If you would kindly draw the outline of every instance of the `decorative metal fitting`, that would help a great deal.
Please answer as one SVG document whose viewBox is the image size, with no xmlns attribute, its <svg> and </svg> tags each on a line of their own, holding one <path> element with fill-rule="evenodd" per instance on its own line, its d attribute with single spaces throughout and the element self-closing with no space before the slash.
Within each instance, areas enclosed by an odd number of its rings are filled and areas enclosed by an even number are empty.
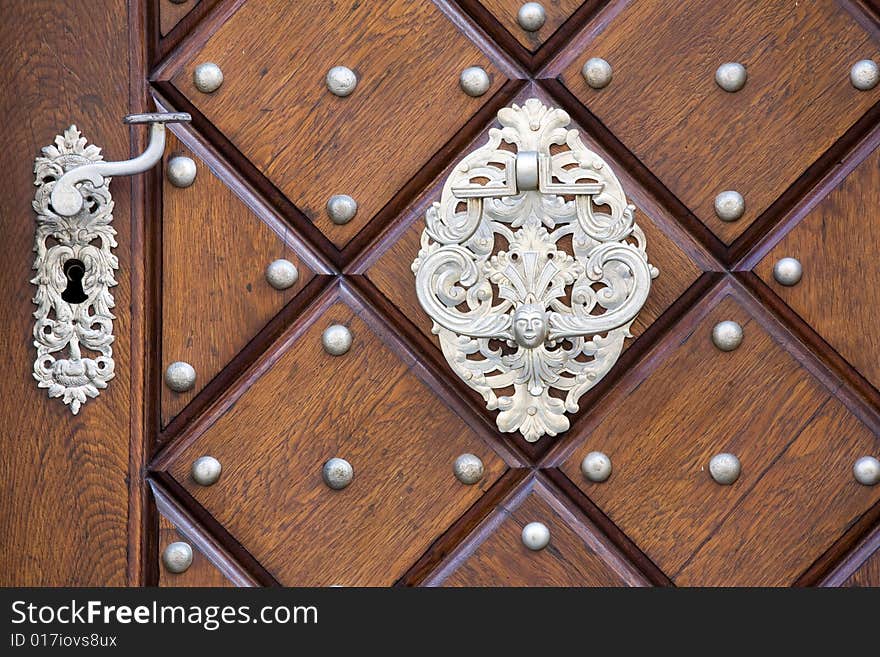
<svg viewBox="0 0 880 657">
<path fill-rule="evenodd" d="M 219 461 L 215 458 L 211 456 L 201 456 L 194 461 L 191 468 L 191 474 L 194 481 L 201 486 L 210 486 L 218 481 L 222 471 L 222 467 Z"/>
<path fill-rule="evenodd" d="M 715 80 L 719 87 L 728 92 L 736 92 L 742 89 L 745 85 L 747 81 L 747 70 L 742 64 L 734 62 L 727 62 L 718 67 L 715 74 Z"/>
<path fill-rule="evenodd" d="M 352 336 L 350 330 L 344 326 L 337 323 L 326 328 L 322 335 L 322 344 L 325 351 L 329 354 L 336 356 L 341 356 L 348 352 L 352 343 Z"/>
<path fill-rule="evenodd" d="M 165 146 L 165 122 L 190 121 L 189 113 L 130 115 L 123 120 L 126 124 L 151 123 L 150 141 L 146 151 L 133 159 L 115 162 L 104 161 L 99 146 L 89 145 L 74 124 L 55 138 L 55 144 L 42 149 L 43 156 L 36 158 L 34 167 L 36 192 L 32 206 L 36 213 L 34 277 L 30 281 L 38 287 L 33 300 L 36 306 L 33 334 L 37 352 L 33 374 L 40 388 L 47 388 L 49 397 L 60 397 L 74 415 L 89 398 L 95 398 L 114 376 L 115 364 L 112 351 L 114 314 L 110 311 L 116 303 L 109 289 L 116 285 L 117 256 L 111 250 L 117 245 L 112 220 L 113 201 L 109 188 L 110 177 L 131 175 L 148 170 L 162 158 Z M 66 349 L 66 357 L 56 358 Z"/>
<path fill-rule="evenodd" d="M 536 2 L 527 2 L 520 7 L 517 14 L 517 21 L 521 28 L 529 32 L 536 32 L 546 23 L 546 13 L 542 5 Z"/>
<path fill-rule="evenodd" d="M 170 364 L 166 369 L 164 376 L 164 380 L 167 386 L 172 390 L 179 393 L 189 391 L 194 387 L 196 379 L 196 371 L 190 364 L 182 361 L 177 361 Z"/>
<path fill-rule="evenodd" d="M 472 485 L 477 483 L 482 479 L 484 472 L 484 465 L 480 458 L 470 453 L 464 453 L 456 458 L 453 465 L 453 471 L 456 478 L 462 483 L 468 485 Z"/>
<path fill-rule="evenodd" d="M 780 284 L 786 286 L 794 286 L 801 280 L 803 272 L 802 265 L 797 259 L 790 257 L 784 257 L 777 261 L 774 266 L 773 273 L 774 279 Z"/>
<path fill-rule="evenodd" d="M 322 477 L 326 485 L 332 489 L 339 490 L 346 488 L 352 482 L 354 474 L 353 469 L 350 463 L 342 458 L 335 457 L 328 460 L 324 465 L 322 471 Z"/>
<path fill-rule="evenodd" d="M 343 225 L 348 223 L 355 217 L 358 207 L 357 202 L 350 196 L 342 194 L 332 196 L 328 201 L 326 207 L 328 215 L 333 223 L 339 225 Z"/>
<path fill-rule="evenodd" d="M 545 548 L 550 543 L 550 531 L 548 527 L 542 523 L 538 522 L 532 522 L 524 526 L 521 535 L 523 544 L 529 549 L 535 551 L 539 551 Z"/>
<path fill-rule="evenodd" d="M 610 458 L 602 452 L 595 451 L 587 454 L 582 461 L 581 466 L 581 470 L 584 476 L 590 481 L 596 483 L 600 483 L 606 481 L 610 476 L 612 472 L 612 464 Z"/>
<path fill-rule="evenodd" d="M 176 574 L 184 572 L 191 566 L 193 559 L 193 552 L 191 547 L 188 543 L 180 541 L 169 544 L 164 550 L 162 556 L 162 560 L 165 567 L 169 572 Z"/>
<path fill-rule="evenodd" d="M 582 74 L 587 84 L 594 89 L 601 89 L 607 86 L 612 80 L 612 69 L 609 63 L 605 59 L 594 57 L 587 60 L 582 69 Z"/>
<path fill-rule="evenodd" d="M 741 465 L 739 460 L 735 455 L 728 453 L 721 453 L 714 456 L 710 459 L 709 466 L 710 475 L 716 483 L 723 485 L 731 485 L 737 480 L 741 472 Z"/>
<path fill-rule="evenodd" d="M 485 94 L 489 89 L 491 85 L 491 80 L 488 74 L 484 68 L 477 66 L 473 66 L 464 69 L 461 73 L 459 83 L 462 90 L 468 95 L 474 97 L 479 97 Z"/>
<path fill-rule="evenodd" d="M 853 466 L 853 475 L 858 483 L 867 486 L 873 486 L 880 483 L 880 460 L 871 456 L 865 456 L 858 459 Z"/>
<path fill-rule="evenodd" d="M 713 328 L 712 333 L 712 340 L 714 344 L 719 350 L 727 352 L 732 351 L 738 348 L 742 342 L 743 338 L 743 331 L 741 325 L 734 321 L 728 320 L 717 323 Z"/>
<path fill-rule="evenodd" d="M 193 159 L 185 156 L 176 156 L 169 159 L 166 168 L 166 174 L 170 183 L 176 187 L 185 188 L 193 184 L 197 174 L 197 166 Z"/>
<path fill-rule="evenodd" d="M 339 97 L 346 97 L 353 93 L 357 85 L 357 79 L 356 75 L 351 69 L 344 66 L 335 66 L 328 71 L 325 81 L 328 90 L 335 95 Z"/>
<path fill-rule="evenodd" d="M 193 81 L 196 88 L 203 93 L 212 93 L 218 89 L 223 84 L 223 74 L 221 68 L 215 63 L 211 62 L 207 62 L 198 65 L 194 70 L 193 77 Z"/>
<path fill-rule="evenodd" d="M 739 219 L 743 216 L 745 209 L 745 202 L 743 196 L 737 191 L 730 190 L 721 192 L 717 195 L 714 201 L 714 206 L 715 212 L 719 219 L 726 222 L 731 222 Z"/>
<path fill-rule="evenodd" d="M 427 210 L 420 251 L 412 266 L 419 302 L 433 321 L 445 357 L 456 374 L 483 396 L 490 410 L 500 410 L 496 423 L 501 432 L 519 431 L 531 443 L 545 434 L 556 435 L 570 427 L 566 414 L 578 411 L 578 399 L 610 370 L 620 354 L 631 325 L 648 296 L 652 279 L 660 273 L 647 262 L 645 233 L 634 223 L 634 206 L 628 204 L 613 170 L 597 155 L 586 148 L 575 130 L 565 129 L 571 120 L 564 110 L 545 107 L 538 98 L 498 111 L 502 129 L 490 129 L 488 143 L 462 158 L 444 184 L 441 199 Z M 556 242 L 571 238 L 572 254 L 560 249 Z M 513 396 L 497 396 L 495 390 L 513 386 Z M 550 393 L 551 387 L 567 394 L 563 401 Z M 517 148 L 515 153 L 501 148 L 502 141 Z M 493 253 L 496 244 L 505 245 Z"/>
<path fill-rule="evenodd" d="M 880 68 L 877 63 L 869 59 L 857 61 L 852 67 L 850 71 L 850 79 L 852 84 L 856 89 L 864 91 L 870 90 L 877 86 L 880 81 Z"/>
<path fill-rule="evenodd" d="M 278 259 L 268 265 L 265 272 L 265 276 L 268 283 L 277 290 L 284 290 L 290 288 L 298 281 L 299 275 L 297 267 L 291 262 L 285 259 Z"/>
</svg>

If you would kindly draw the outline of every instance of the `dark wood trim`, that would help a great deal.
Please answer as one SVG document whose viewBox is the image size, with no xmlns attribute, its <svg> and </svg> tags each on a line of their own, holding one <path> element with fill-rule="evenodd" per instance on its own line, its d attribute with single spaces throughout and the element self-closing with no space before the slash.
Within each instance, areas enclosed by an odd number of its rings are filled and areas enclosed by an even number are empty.
<svg viewBox="0 0 880 657">
<path fill-rule="evenodd" d="M 841 559 L 837 565 L 824 577 L 819 578 L 813 573 L 812 568 L 805 574 L 813 576 L 808 579 L 816 582 L 816 586 L 827 587 L 840 587 L 880 548 L 880 525 L 877 525 L 871 532 L 861 539 L 847 555 Z M 871 509 L 866 516 L 875 510 Z M 822 565 L 817 561 L 816 565 Z"/>
</svg>

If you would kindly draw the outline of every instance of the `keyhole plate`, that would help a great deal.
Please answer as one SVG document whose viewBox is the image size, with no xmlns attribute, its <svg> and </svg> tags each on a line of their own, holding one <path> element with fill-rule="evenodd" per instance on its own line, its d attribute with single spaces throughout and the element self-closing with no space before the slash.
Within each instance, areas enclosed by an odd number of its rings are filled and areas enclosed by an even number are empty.
<svg viewBox="0 0 880 657">
<path fill-rule="evenodd" d="M 88 297 L 84 291 L 82 283 L 85 272 L 85 265 L 80 259 L 72 259 L 64 263 L 63 271 L 68 281 L 66 289 L 61 295 L 63 300 L 71 304 L 78 304 L 86 301 Z"/>
</svg>

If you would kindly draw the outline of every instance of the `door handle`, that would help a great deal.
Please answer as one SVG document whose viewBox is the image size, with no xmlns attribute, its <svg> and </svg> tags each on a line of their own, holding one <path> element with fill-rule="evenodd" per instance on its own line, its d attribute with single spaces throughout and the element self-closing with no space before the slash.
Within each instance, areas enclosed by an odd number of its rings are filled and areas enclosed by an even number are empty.
<svg viewBox="0 0 880 657">
<path fill-rule="evenodd" d="M 504 432 L 519 431 L 528 442 L 569 429 L 567 414 L 578 411 L 578 399 L 613 367 L 659 271 L 648 262 L 645 234 L 634 221 L 634 210 L 610 166 L 584 145 L 565 111 L 544 106 L 537 98 L 498 111 L 499 128 L 490 129 L 488 142 L 459 161 L 443 186 L 440 199 L 428 209 L 419 253 L 412 265 L 419 302 L 430 318 L 448 364 L 464 382 L 483 396 L 489 410 L 498 410 L 497 427 Z"/>
<path fill-rule="evenodd" d="M 74 415 L 88 399 L 97 397 L 114 376 L 115 365 L 112 352 L 114 316 L 111 311 L 115 304 L 110 288 L 116 285 L 117 256 L 113 252 L 116 232 L 112 225 L 113 202 L 109 187 L 111 177 L 137 174 L 149 170 L 161 159 L 165 148 L 165 123 L 190 121 L 190 115 L 185 113 L 132 114 L 123 119 L 126 124 L 150 124 L 150 141 L 144 153 L 132 159 L 114 162 L 104 161 L 99 147 L 89 144 L 73 124 L 36 158 L 34 167 L 36 192 L 33 205 L 36 215 L 34 276 L 31 281 L 38 287 L 33 301 L 36 306 L 33 336 L 37 352 L 33 374 L 40 388 L 46 388 L 50 398 L 61 398 Z"/>
</svg>

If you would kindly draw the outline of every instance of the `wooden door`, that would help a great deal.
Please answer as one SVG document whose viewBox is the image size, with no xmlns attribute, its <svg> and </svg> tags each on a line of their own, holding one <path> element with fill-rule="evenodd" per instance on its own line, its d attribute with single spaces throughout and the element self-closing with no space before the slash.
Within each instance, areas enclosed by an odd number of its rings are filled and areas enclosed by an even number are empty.
<svg viewBox="0 0 880 657">
<path fill-rule="evenodd" d="M 880 89 L 869 60 L 880 63 L 880 8 L 871 0 L 764 1 L 546 0 L 541 11 L 510 0 L 338 2 L 266 0 L 112 0 L 97 13 L 90 4 L 9 0 L 4 4 L 2 108 L 8 129 L 3 156 L 3 305 L 2 585 L 425 585 L 429 586 L 880 585 L 880 485 L 870 485 L 872 464 L 858 459 L 880 456 L 880 333 L 873 310 L 880 301 L 880 271 L 872 241 L 880 225 Z M 486 142 L 500 109 L 531 99 L 565 110 L 583 140 L 617 175 L 646 237 L 648 258 L 661 271 L 615 366 L 581 400 L 567 431 L 532 442 L 498 429 L 495 412 L 449 368 L 417 295 L 412 271 L 427 213 L 459 159 Z M 118 248 L 113 382 L 75 415 L 33 381 L 33 158 L 72 122 L 111 160 L 141 152 L 147 135 L 120 123 L 124 114 L 154 110 L 190 112 L 192 123 L 173 125 L 162 164 L 146 175 L 112 180 Z M 734 454 L 741 468 L 732 484 L 718 484 L 708 465 L 717 454 Z M 611 477 L 593 482 L 582 471 L 584 457 L 596 451 L 611 460 Z M 720 350 L 712 329 L 727 320 L 743 330 L 738 347 Z M 192 564 L 175 573 L 161 557 L 176 542 L 190 547 Z M 345 487 L 322 473 L 329 459 L 344 458 L 354 473 Z M 725 91 L 715 72 L 725 62 L 742 63 L 746 75 Z M 536 521 L 550 532 L 546 548 L 528 549 L 521 532 Z M 179 361 L 191 365 L 195 379 L 170 387 L 167 369 Z M 462 454 L 483 464 L 480 477 L 456 476 L 454 464 Z M 177 178 L 168 163 L 182 156 L 196 166 L 193 181 Z M 715 205 L 723 191 L 743 206 L 731 213 Z M 459 77 L 468 66 L 483 69 L 466 90 Z"/>
</svg>

